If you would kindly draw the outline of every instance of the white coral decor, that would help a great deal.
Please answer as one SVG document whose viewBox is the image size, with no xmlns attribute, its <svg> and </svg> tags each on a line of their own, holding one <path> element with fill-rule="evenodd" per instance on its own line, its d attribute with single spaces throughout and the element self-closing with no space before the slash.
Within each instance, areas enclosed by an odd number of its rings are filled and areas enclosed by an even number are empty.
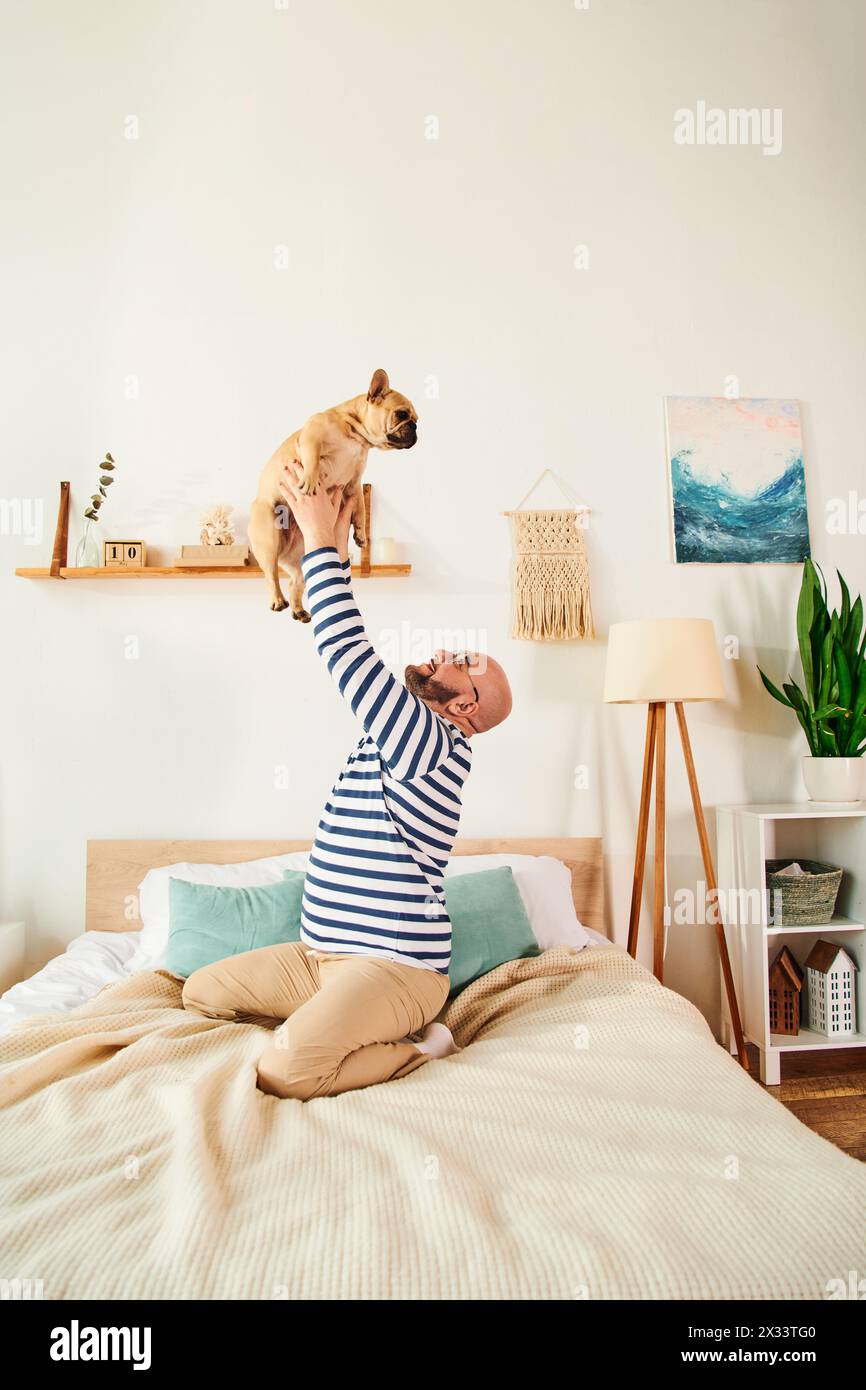
<svg viewBox="0 0 866 1390">
<path fill-rule="evenodd" d="M 231 516 L 232 508 L 228 505 L 221 504 L 214 507 L 202 518 L 200 538 L 202 545 L 221 546 L 232 545 L 235 539 L 231 526 Z"/>
</svg>

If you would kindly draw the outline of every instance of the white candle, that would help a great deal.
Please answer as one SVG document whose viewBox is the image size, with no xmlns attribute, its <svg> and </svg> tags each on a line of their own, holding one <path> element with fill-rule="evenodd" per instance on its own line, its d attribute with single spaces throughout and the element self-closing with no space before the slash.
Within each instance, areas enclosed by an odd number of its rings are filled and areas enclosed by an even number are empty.
<svg viewBox="0 0 866 1390">
<path fill-rule="evenodd" d="M 382 565 L 394 565 L 397 561 L 397 549 L 394 539 L 385 537 L 373 542 L 373 562 Z"/>
</svg>

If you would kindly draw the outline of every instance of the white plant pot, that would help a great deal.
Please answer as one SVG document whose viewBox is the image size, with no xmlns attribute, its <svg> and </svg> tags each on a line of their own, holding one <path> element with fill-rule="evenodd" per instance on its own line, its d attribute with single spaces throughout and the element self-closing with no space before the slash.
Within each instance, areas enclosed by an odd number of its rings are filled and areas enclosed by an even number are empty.
<svg viewBox="0 0 866 1390">
<path fill-rule="evenodd" d="M 816 803 L 856 804 L 860 801 L 863 778 L 864 759 L 852 757 L 815 757 L 807 755 L 802 760 L 804 782 L 810 799 Z"/>
</svg>

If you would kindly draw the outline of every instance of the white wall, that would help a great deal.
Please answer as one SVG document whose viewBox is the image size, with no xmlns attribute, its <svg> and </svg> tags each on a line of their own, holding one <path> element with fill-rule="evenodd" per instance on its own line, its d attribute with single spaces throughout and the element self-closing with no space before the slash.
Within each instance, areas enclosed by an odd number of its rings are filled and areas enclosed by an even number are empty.
<svg viewBox="0 0 866 1390">
<path fill-rule="evenodd" d="M 861 384 L 866 298 L 862 268 L 865 9 L 853 0 L 620 0 L 446 3 L 154 0 L 139 6 L 49 0 L 4 12 L 2 42 L 5 159 L 2 498 L 44 498 L 47 525 L 41 547 L 0 536 L 3 635 L 0 914 L 27 917 L 33 959 L 57 950 L 82 927 L 84 845 L 87 837 L 308 835 L 354 731 L 317 662 L 308 631 L 269 611 L 255 583 L 38 584 L 12 578 L 14 566 L 46 562 L 59 478 L 84 497 L 106 447 L 119 463 L 105 530 L 145 536 L 158 555 L 196 538 L 200 512 L 221 499 L 245 508 L 270 450 L 311 412 L 361 390 L 380 364 L 420 409 L 421 444 L 408 456 L 372 455 L 378 533 L 401 538 L 415 567 L 412 579 L 358 585 L 371 633 L 383 637 L 400 625 L 480 629 L 514 676 L 515 712 L 508 726 L 480 742 L 464 808 L 465 834 L 605 834 L 614 934 L 624 938 L 643 735 L 642 711 L 600 706 L 604 642 L 555 647 L 509 641 L 508 532 L 502 516 L 546 463 L 564 475 L 594 510 L 589 542 L 597 626 L 637 615 L 709 615 L 740 642 L 740 660 L 726 665 L 727 705 L 693 708 L 692 733 L 706 802 L 800 796 L 797 730 L 757 687 L 755 653 L 782 674 L 798 577 L 794 568 L 676 567 L 671 563 L 661 404 L 663 394 L 721 394 L 731 373 L 745 395 L 792 395 L 804 401 L 807 478 L 815 557 L 866 587 L 862 538 L 826 535 L 825 504 L 863 480 Z M 783 108 L 783 151 L 675 145 L 673 111 L 696 103 Z M 718 973 L 708 929 L 672 929 L 668 979 L 715 1017 Z M 700 876 L 684 778 L 674 744 L 670 761 L 670 887 Z M 292 790 L 275 789 L 275 766 L 291 765 Z M 578 763 L 590 766 L 590 790 L 573 788 Z M 589 247 L 589 270 L 573 268 L 575 245 Z M 289 247 L 289 269 L 273 267 L 277 246 Z M 427 117 L 439 118 L 439 140 L 424 138 Z M 139 139 L 124 138 L 126 117 L 138 117 Z M 127 637 L 139 640 L 139 660 L 125 659 Z M 139 379 L 139 399 L 126 399 L 127 377 Z"/>
</svg>

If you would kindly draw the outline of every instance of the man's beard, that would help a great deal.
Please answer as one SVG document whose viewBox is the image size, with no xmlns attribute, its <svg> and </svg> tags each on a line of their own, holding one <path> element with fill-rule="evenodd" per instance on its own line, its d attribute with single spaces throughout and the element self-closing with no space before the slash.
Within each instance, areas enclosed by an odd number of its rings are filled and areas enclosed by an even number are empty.
<svg viewBox="0 0 866 1390">
<path fill-rule="evenodd" d="M 405 668 L 405 683 L 409 692 L 419 697 L 425 701 L 444 705 L 455 696 L 456 692 L 438 680 L 432 675 L 425 675 L 415 666 L 410 665 Z"/>
</svg>

